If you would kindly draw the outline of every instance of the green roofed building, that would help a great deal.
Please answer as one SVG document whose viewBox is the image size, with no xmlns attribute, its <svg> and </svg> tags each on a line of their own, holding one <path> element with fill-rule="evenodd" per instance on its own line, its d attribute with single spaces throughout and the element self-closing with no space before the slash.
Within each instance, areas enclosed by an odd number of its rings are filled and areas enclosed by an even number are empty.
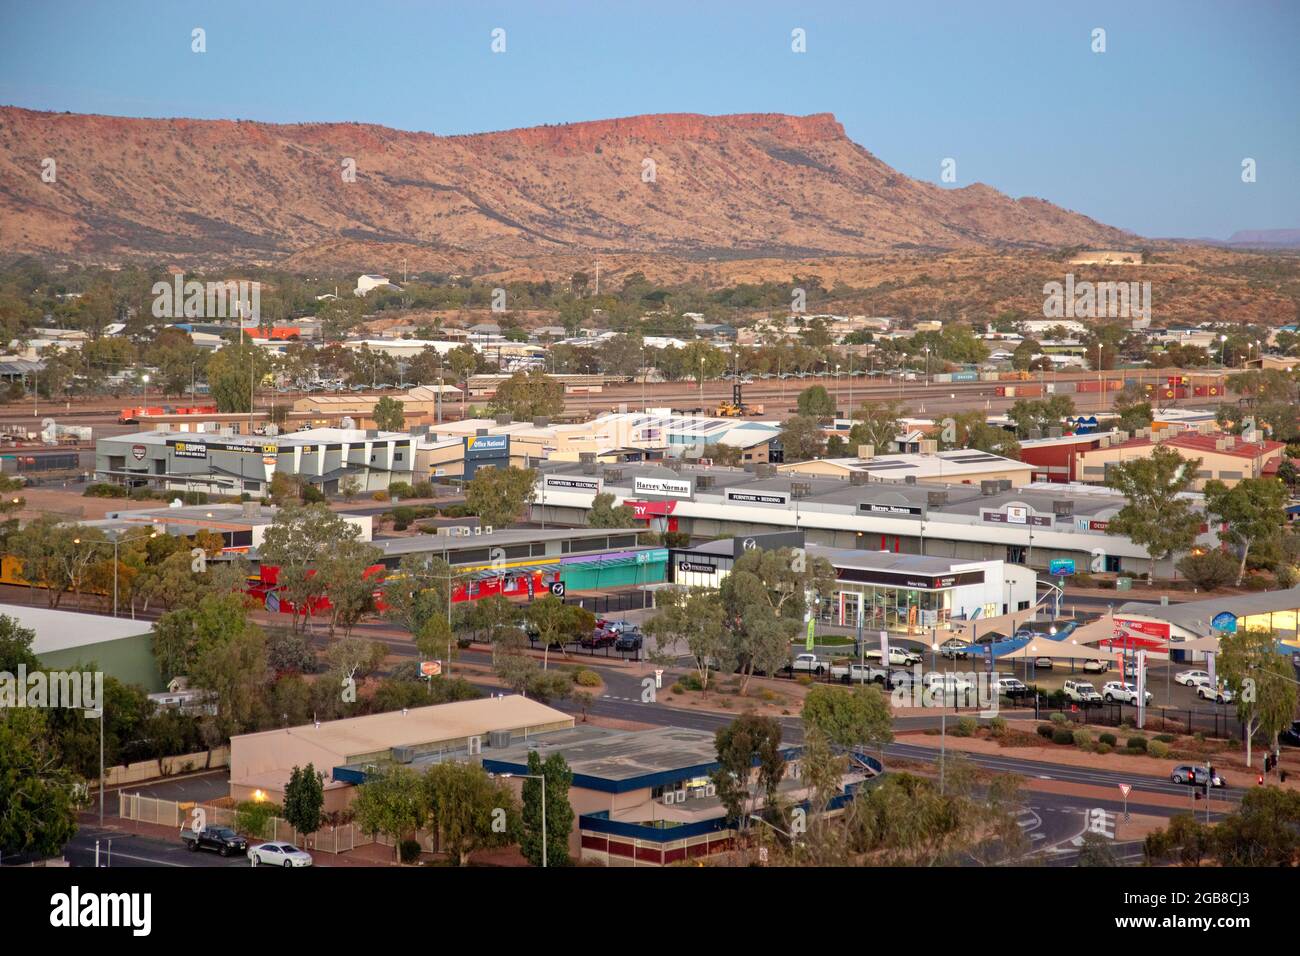
<svg viewBox="0 0 1300 956">
<path fill-rule="evenodd" d="M 166 689 L 152 652 L 151 623 L 123 618 L 11 604 L 0 604 L 0 614 L 16 620 L 19 625 L 36 632 L 32 650 L 43 666 L 50 670 L 81 670 L 93 663 L 99 671 L 124 683 L 138 685 L 151 694 Z"/>
</svg>

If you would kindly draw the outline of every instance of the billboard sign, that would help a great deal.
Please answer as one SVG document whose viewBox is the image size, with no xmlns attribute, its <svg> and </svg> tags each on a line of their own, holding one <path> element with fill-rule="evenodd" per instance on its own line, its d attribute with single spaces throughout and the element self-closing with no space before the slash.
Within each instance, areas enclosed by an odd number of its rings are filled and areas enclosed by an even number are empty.
<svg viewBox="0 0 1300 956">
<path fill-rule="evenodd" d="M 750 491 L 728 490 L 726 494 L 726 501 L 741 504 L 788 505 L 789 501 L 789 496 L 787 492 L 773 491 Z"/>
<path fill-rule="evenodd" d="M 603 479 L 599 477 L 547 475 L 544 479 L 544 487 L 549 490 L 564 491 L 589 492 L 597 495 L 602 491 Z"/>
<path fill-rule="evenodd" d="M 1215 630 L 1230 633 L 1235 633 L 1237 629 L 1237 616 L 1230 612 L 1225 611 L 1217 614 L 1212 618 L 1211 625 Z"/>
<path fill-rule="evenodd" d="M 680 479 L 637 477 L 634 480 L 634 491 L 638 494 L 647 494 L 662 495 L 679 498 L 688 498 L 692 496 L 692 482 L 688 479 Z"/>
<path fill-rule="evenodd" d="M 1075 564 L 1074 559 L 1066 558 L 1060 559 L 1052 559 L 1050 563 L 1050 574 L 1054 576 L 1062 576 L 1073 575 L 1075 572 Z"/>
</svg>

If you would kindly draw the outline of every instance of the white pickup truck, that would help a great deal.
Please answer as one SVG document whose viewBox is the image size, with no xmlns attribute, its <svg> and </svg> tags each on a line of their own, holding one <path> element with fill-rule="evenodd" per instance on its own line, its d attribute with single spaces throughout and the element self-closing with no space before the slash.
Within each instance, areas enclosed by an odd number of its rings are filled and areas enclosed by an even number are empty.
<svg viewBox="0 0 1300 956">
<path fill-rule="evenodd" d="M 811 653 L 800 653 L 794 659 L 789 668 L 794 673 L 807 673 L 819 676 L 830 671 L 831 667 L 830 661 Z"/>
<path fill-rule="evenodd" d="M 846 683 L 864 683 L 875 682 L 885 685 L 889 680 L 889 673 L 886 668 L 862 663 L 854 662 L 850 663 L 834 663 L 830 668 L 830 676 Z"/>
<path fill-rule="evenodd" d="M 889 664 L 895 666 L 911 666 L 922 662 L 923 658 L 920 653 L 902 647 L 890 646 L 889 651 Z M 878 649 L 866 651 L 865 656 L 867 660 L 881 661 L 881 651 Z"/>
</svg>

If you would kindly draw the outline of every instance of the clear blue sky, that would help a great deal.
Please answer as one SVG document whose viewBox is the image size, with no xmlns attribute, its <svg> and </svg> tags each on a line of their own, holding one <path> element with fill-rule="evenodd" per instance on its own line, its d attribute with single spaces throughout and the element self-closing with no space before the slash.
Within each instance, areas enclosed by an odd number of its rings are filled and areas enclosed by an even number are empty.
<svg viewBox="0 0 1300 956">
<path fill-rule="evenodd" d="M 659 112 L 834 112 L 853 139 L 907 175 L 937 182 L 943 157 L 957 159 L 958 186 L 981 180 L 1015 196 L 1036 195 L 1148 236 L 1225 236 L 1239 228 L 1300 228 L 1300 3 L 1290 0 L 1136 0 L 1084 3 L 1008 0 L 926 2 L 711 0 L 532 0 L 510 3 L 397 0 L 39 0 L 0 0 L 0 103 L 38 109 L 155 117 L 243 118 L 274 122 L 355 121 L 450 134 Z M 789 35 L 795 26 L 807 30 L 808 52 L 792 54 Z M 207 54 L 190 53 L 193 27 L 207 30 Z M 1258 182 L 1241 183 L 1242 158 L 1257 160 Z M 506 29 L 507 53 L 490 53 L 490 32 Z M 1106 29 L 1107 53 L 1090 51 L 1094 27 Z"/>
</svg>

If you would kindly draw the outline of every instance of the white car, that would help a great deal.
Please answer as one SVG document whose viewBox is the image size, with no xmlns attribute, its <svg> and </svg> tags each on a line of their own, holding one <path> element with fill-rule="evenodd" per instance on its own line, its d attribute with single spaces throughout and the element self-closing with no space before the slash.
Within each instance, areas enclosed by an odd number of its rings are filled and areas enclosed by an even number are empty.
<svg viewBox="0 0 1300 956">
<path fill-rule="evenodd" d="M 1102 659 L 1091 659 L 1083 661 L 1082 670 L 1086 673 L 1104 673 L 1110 669 L 1110 665 L 1109 661 Z"/>
<path fill-rule="evenodd" d="M 1114 681 L 1103 684 L 1102 693 L 1103 699 L 1109 702 L 1118 701 L 1136 705 L 1138 697 L 1136 684 Z M 1150 703 L 1152 699 L 1151 691 L 1145 691 L 1145 702 Z"/>
<path fill-rule="evenodd" d="M 923 675 L 922 682 L 927 689 L 938 686 L 942 687 L 944 693 L 954 692 L 963 694 L 974 690 L 973 684 L 964 677 L 954 672 L 930 672 Z"/>
<path fill-rule="evenodd" d="M 247 851 L 252 866 L 269 865 L 287 867 L 305 867 L 313 865 L 312 857 L 306 852 L 291 844 L 285 843 L 264 843 L 252 847 Z"/>
<path fill-rule="evenodd" d="M 1101 701 L 1102 697 L 1090 682 L 1082 681 L 1065 681 L 1064 686 L 1064 693 L 1067 699 L 1079 702 L 1094 702 Z"/>
<path fill-rule="evenodd" d="M 1196 693 L 1199 698 L 1206 700 L 1212 700 L 1217 703 L 1221 704 L 1233 702 L 1234 696 L 1232 691 L 1222 686 L 1216 688 L 1208 680 L 1196 684 Z"/>
<path fill-rule="evenodd" d="M 912 650 L 898 646 L 889 646 L 889 665 L 896 666 L 912 666 L 923 662 L 922 655 Z M 877 661 L 881 660 L 881 653 L 879 649 L 866 651 L 864 655 L 865 659 Z"/>
<path fill-rule="evenodd" d="M 1174 675 L 1174 681 L 1179 684 L 1187 686 L 1194 686 L 1202 680 L 1208 682 L 1209 678 L 1208 672 L 1203 670 L 1187 670 Z"/>
</svg>

